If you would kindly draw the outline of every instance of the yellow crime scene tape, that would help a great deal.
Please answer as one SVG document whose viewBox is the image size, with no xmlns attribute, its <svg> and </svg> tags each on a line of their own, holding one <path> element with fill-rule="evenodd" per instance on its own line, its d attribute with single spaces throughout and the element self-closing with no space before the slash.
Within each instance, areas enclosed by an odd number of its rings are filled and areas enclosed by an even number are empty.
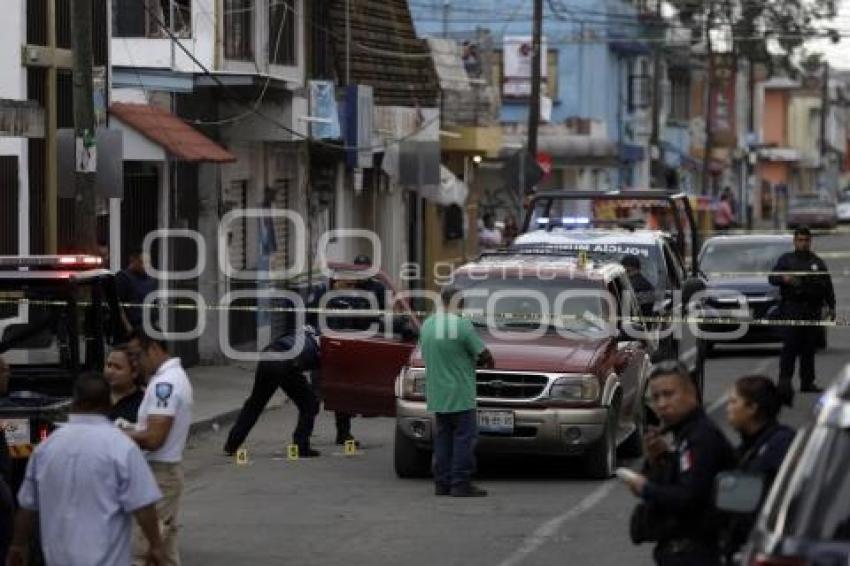
<svg viewBox="0 0 850 566">
<path fill-rule="evenodd" d="M 752 326 L 773 326 L 850 327 L 850 312 L 843 313 L 834 320 L 772 318 L 751 318 L 746 314 L 747 308 L 745 302 L 737 307 L 712 308 L 720 313 L 737 313 L 735 314 L 702 316 L 698 315 L 680 316 L 611 316 L 605 319 L 593 316 L 568 314 L 561 315 L 534 313 L 462 313 L 466 318 L 490 320 L 504 320 L 516 322 L 536 322 L 556 325 L 560 323 L 575 321 L 608 323 L 612 322 L 645 323 L 665 325 L 703 324 L 708 325 L 740 326 L 745 324 Z M 422 320 L 434 311 L 426 310 L 412 310 L 403 312 L 375 309 L 335 309 L 312 307 L 296 307 L 212 305 L 208 304 L 156 304 L 120 303 L 124 307 L 147 309 L 188 310 L 204 310 L 222 312 L 236 311 L 243 312 L 290 314 L 300 313 L 324 315 L 329 317 L 342 316 L 349 318 L 389 318 L 412 315 Z M 35 306 L 53 306 L 66 307 L 67 303 L 60 301 L 34 300 L 20 300 L 13 303 Z M 77 306 L 82 309 L 92 304 L 78 301 Z"/>
</svg>

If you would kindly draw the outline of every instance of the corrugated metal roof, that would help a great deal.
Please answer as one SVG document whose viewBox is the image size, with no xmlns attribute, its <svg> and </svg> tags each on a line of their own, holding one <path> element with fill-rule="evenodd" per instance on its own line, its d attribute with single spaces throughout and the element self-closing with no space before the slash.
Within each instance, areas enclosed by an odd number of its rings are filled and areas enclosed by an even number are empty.
<svg viewBox="0 0 850 566">
<path fill-rule="evenodd" d="M 225 163 L 236 161 L 236 157 L 218 144 L 190 126 L 179 117 L 167 111 L 150 105 L 123 103 L 116 103 L 111 105 L 109 110 L 111 114 L 155 143 L 163 147 L 171 156 L 180 161 Z"/>
</svg>

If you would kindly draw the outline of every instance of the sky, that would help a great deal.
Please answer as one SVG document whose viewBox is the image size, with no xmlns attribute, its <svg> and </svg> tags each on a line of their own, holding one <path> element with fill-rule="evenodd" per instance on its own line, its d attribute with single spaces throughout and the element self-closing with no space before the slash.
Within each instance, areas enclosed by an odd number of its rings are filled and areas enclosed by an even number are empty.
<svg viewBox="0 0 850 566">
<path fill-rule="evenodd" d="M 820 39 L 811 41 L 808 45 L 807 50 L 814 52 L 821 52 L 826 55 L 831 65 L 837 68 L 850 70 L 850 0 L 837 0 L 838 13 L 836 19 L 826 25 L 837 28 L 842 37 L 840 43 L 834 44 L 827 40 Z"/>
</svg>

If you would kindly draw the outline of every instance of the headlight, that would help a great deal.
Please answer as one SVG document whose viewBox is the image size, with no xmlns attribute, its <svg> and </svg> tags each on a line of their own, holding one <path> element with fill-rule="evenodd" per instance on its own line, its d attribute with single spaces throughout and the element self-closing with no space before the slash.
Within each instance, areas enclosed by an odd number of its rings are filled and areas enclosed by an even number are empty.
<svg viewBox="0 0 850 566">
<path fill-rule="evenodd" d="M 405 367 L 402 371 L 399 377 L 400 381 L 400 397 L 405 400 L 420 401 L 425 400 L 426 391 L 425 368 L 415 368 Z"/>
<path fill-rule="evenodd" d="M 579 375 L 577 376 L 566 376 L 558 379 L 550 386 L 549 396 L 551 400 L 585 402 L 598 400 L 600 392 L 599 380 L 593 375 Z"/>
</svg>

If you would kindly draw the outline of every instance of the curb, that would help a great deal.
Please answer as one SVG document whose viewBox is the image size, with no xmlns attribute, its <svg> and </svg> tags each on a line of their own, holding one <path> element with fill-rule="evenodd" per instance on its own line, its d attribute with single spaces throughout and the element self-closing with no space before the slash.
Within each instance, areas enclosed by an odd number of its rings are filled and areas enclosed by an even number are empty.
<svg viewBox="0 0 850 566">
<path fill-rule="evenodd" d="M 208 433 L 220 431 L 216 426 L 223 427 L 235 421 L 242 409 L 243 408 L 239 407 L 214 416 L 202 419 L 194 422 L 190 425 L 188 438 L 192 439 Z M 264 409 L 263 413 L 281 408 L 281 403 L 271 403 Z"/>
</svg>

